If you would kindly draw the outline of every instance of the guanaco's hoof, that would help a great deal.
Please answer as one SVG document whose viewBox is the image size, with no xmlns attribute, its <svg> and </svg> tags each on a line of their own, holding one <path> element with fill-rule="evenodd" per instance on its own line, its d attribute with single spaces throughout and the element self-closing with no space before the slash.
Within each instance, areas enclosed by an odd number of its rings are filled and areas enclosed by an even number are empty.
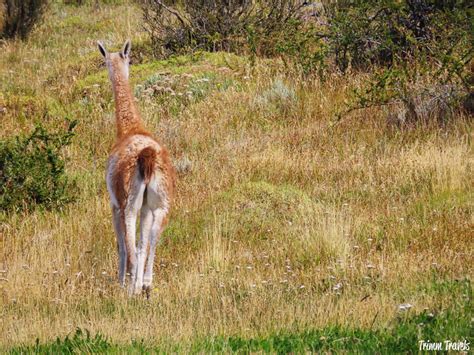
<svg viewBox="0 0 474 355">
<path fill-rule="evenodd" d="M 143 291 L 145 294 L 148 301 L 150 299 L 151 291 L 151 287 L 149 286 L 145 286 L 144 284 L 143 289 Z"/>
</svg>

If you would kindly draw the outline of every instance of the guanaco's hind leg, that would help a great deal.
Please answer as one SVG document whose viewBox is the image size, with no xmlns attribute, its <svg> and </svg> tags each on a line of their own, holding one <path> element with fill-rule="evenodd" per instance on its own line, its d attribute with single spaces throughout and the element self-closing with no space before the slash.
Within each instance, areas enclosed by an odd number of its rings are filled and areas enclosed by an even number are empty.
<svg viewBox="0 0 474 355">
<path fill-rule="evenodd" d="M 125 241 L 124 236 L 124 217 L 121 212 L 119 208 L 112 206 L 113 219 L 113 223 L 117 241 L 119 257 L 119 272 L 118 276 L 121 287 L 124 287 L 125 283 L 126 270 L 127 266 L 127 257 Z"/>
<path fill-rule="evenodd" d="M 125 241 L 127 256 L 128 267 L 130 274 L 129 294 L 138 293 L 135 289 L 135 285 L 137 278 L 137 268 L 138 264 L 136 246 L 136 228 L 137 216 L 142 207 L 143 201 L 143 197 L 146 185 L 143 182 L 138 173 L 137 173 L 134 178 L 132 185 L 130 189 L 125 210 Z"/>
<path fill-rule="evenodd" d="M 155 254 L 157 245 L 160 239 L 160 236 L 163 230 L 163 223 L 166 216 L 168 212 L 166 209 L 157 209 L 153 211 L 153 222 L 152 227 L 150 233 L 150 245 L 149 250 L 143 282 L 143 286 L 148 296 L 150 291 L 153 275 L 153 270 Z"/>
<path fill-rule="evenodd" d="M 135 286 L 134 293 L 139 293 L 142 291 L 144 271 L 145 267 L 145 263 L 147 256 L 150 234 L 151 228 L 152 230 L 153 216 L 152 211 L 144 204 L 141 209 L 140 224 L 140 239 L 138 244 L 137 253 L 137 266 Z"/>
</svg>

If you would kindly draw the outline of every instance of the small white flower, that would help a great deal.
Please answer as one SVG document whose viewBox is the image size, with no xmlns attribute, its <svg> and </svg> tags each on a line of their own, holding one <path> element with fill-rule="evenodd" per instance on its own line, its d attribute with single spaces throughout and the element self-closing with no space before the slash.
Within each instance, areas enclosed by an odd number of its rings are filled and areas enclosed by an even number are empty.
<svg viewBox="0 0 474 355">
<path fill-rule="evenodd" d="M 409 303 L 403 303 L 398 306 L 398 309 L 401 311 L 406 311 L 413 307 L 413 305 Z"/>
<path fill-rule="evenodd" d="M 337 283 L 333 288 L 334 291 L 337 291 L 341 289 L 342 287 L 342 283 Z"/>
</svg>

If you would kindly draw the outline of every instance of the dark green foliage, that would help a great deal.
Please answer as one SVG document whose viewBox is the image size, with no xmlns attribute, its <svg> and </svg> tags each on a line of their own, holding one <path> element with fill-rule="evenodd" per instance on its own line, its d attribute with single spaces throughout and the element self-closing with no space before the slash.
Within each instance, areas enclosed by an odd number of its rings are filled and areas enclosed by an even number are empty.
<svg viewBox="0 0 474 355">
<path fill-rule="evenodd" d="M 35 130 L 28 136 L 24 137 L 20 136 L 4 141 L 0 141 L 0 210 L 29 210 L 39 205 L 48 209 L 62 206 L 73 199 L 71 192 L 74 185 L 65 173 L 65 163 L 61 156 L 61 150 L 71 142 L 76 121 L 72 121 L 65 132 L 55 133 L 50 133 L 41 126 L 37 126 Z"/>
<path fill-rule="evenodd" d="M 40 19 L 48 0 L 0 0 L 0 38 L 12 38 L 17 36 L 23 39 L 26 37 L 33 27 L 36 22 Z"/>
</svg>

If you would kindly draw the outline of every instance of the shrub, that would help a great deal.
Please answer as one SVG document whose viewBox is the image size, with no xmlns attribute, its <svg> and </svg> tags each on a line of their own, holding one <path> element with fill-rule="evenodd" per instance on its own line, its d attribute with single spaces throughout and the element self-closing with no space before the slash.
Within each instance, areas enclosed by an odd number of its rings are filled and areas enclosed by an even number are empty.
<svg viewBox="0 0 474 355">
<path fill-rule="evenodd" d="M 0 0 L 0 38 L 12 38 L 18 36 L 23 39 L 25 38 L 40 18 L 47 3 L 47 0 Z"/>
<path fill-rule="evenodd" d="M 332 5 L 327 7 L 328 24 L 326 28 L 326 38 L 329 56 L 341 73 L 345 73 L 348 69 L 372 72 L 371 78 L 361 87 L 356 89 L 342 113 L 338 115 L 338 119 L 353 110 L 376 106 L 390 105 L 389 121 L 400 123 L 412 123 L 420 121 L 435 120 L 441 123 L 452 117 L 452 113 L 460 110 L 466 103 L 472 92 L 472 71 L 468 68 L 474 54 L 471 13 L 471 5 L 462 0 L 445 2 L 409 0 L 401 1 L 382 0 L 375 2 L 364 1 L 353 3 Z"/>
<path fill-rule="evenodd" d="M 457 0 L 444 2 L 432 1 L 406 0 L 402 1 L 392 0 L 379 0 L 377 1 L 339 2 L 325 7 L 325 13 L 327 24 L 323 29 L 333 58 L 338 69 L 344 72 L 351 66 L 358 69 L 368 69 L 375 65 L 390 66 L 401 61 L 420 60 L 434 57 L 440 59 L 443 54 L 459 45 L 472 47 L 472 23 L 470 19 L 470 6 L 467 1 Z"/>
<path fill-rule="evenodd" d="M 316 27 L 312 24 L 306 23 L 300 19 L 293 19 L 287 23 L 284 30 L 275 42 L 275 52 L 281 56 L 286 65 L 294 68 L 305 76 L 316 72 L 322 79 L 327 68 L 326 60 L 328 53 L 327 45 L 321 38 Z"/>
<path fill-rule="evenodd" d="M 150 34 L 155 50 L 161 54 L 166 54 L 198 49 L 210 51 L 240 51 L 245 47 L 249 46 L 247 37 L 256 38 L 268 38 L 282 30 L 287 22 L 296 17 L 301 2 L 293 0 L 260 0 L 256 1 L 244 0 L 234 1 L 220 0 L 216 1 L 204 0 L 193 1 L 187 0 L 180 2 L 172 1 L 170 5 L 159 0 L 141 0 L 144 16 L 145 27 Z"/>
<path fill-rule="evenodd" d="M 29 210 L 39 205 L 49 209 L 61 206 L 73 200 L 72 191 L 74 185 L 65 173 L 65 164 L 61 156 L 61 150 L 71 142 L 76 121 L 72 121 L 65 132 L 51 133 L 39 125 L 30 135 L 25 137 L 19 136 L 0 142 L 0 210 Z"/>
</svg>

